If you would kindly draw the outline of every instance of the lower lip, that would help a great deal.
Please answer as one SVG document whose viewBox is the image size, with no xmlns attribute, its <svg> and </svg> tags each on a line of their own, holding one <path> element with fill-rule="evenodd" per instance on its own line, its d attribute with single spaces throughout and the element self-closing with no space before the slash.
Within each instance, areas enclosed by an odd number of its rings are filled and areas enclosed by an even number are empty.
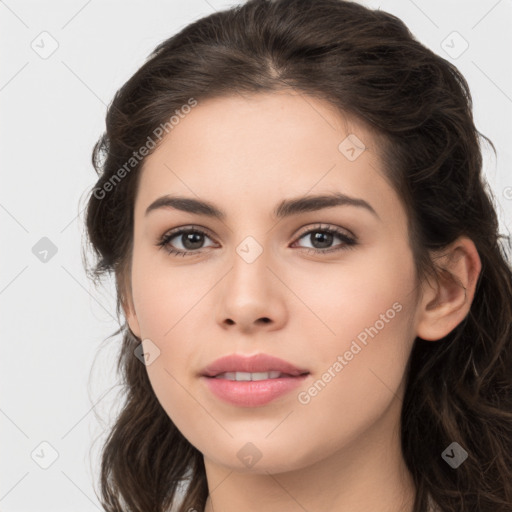
<svg viewBox="0 0 512 512">
<path fill-rule="evenodd" d="M 300 386 L 309 374 L 293 377 L 283 377 L 275 379 L 268 379 L 257 381 L 233 381 L 221 378 L 201 377 L 205 382 L 211 392 L 221 399 L 236 406 L 251 407 L 262 406 Z"/>
</svg>

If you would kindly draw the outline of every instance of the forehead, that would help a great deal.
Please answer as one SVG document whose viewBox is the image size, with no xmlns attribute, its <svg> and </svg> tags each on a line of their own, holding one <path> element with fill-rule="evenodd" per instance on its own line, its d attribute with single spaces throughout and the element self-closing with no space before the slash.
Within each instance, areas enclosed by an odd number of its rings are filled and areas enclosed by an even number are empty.
<svg viewBox="0 0 512 512">
<path fill-rule="evenodd" d="M 383 202 L 385 194 L 394 194 L 384 176 L 374 139 L 370 131 L 355 119 L 341 114 L 328 102 L 298 92 L 282 91 L 273 93 L 229 96 L 209 99 L 199 103 L 174 126 L 144 163 L 137 196 L 136 210 L 142 215 L 142 209 L 161 195 L 171 193 L 208 198 L 229 207 L 236 199 L 254 209 L 261 208 L 268 202 L 269 211 L 279 199 L 311 193 L 339 192 L 364 198 L 370 202 Z"/>
</svg>

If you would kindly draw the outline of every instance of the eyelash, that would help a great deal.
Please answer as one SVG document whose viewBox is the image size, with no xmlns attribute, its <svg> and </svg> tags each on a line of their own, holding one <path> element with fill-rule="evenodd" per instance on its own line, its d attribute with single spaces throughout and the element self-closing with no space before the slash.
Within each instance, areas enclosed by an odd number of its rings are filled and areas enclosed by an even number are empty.
<svg viewBox="0 0 512 512">
<path fill-rule="evenodd" d="M 340 230 L 332 227 L 323 227 L 319 225 L 302 233 L 297 239 L 297 241 L 307 235 L 318 232 L 328 233 L 339 237 L 344 243 L 334 248 L 324 249 L 318 249 L 303 247 L 299 248 L 315 255 L 353 249 L 358 243 L 355 238 L 350 237 Z M 207 232 L 197 228 L 189 227 L 187 228 L 178 228 L 177 230 L 166 233 L 159 239 L 156 245 L 161 249 L 164 249 L 169 255 L 180 256 L 193 256 L 201 253 L 202 249 L 184 251 L 173 248 L 169 245 L 171 240 L 186 233 L 194 233 L 203 235 L 211 239 Z"/>
</svg>

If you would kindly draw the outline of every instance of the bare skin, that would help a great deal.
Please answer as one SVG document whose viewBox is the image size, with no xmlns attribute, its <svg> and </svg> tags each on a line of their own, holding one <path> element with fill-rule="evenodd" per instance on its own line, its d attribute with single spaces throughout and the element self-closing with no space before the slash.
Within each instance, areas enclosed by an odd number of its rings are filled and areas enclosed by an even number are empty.
<svg viewBox="0 0 512 512">
<path fill-rule="evenodd" d="M 406 366 L 415 336 L 435 342 L 453 330 L 468 314 L 481 264 L 473 242 L 465 237 L 457 240 L 440 262 L 455 274 L 462 286 L 446 278 L 437 283 L 417 281 L 407 230 L 407 216 L 399 198 L 385 177 L 372 135 L 361 125 L 336 113 L 328 103 L 291 91 L 211 99 L 200 103 L 169 133 L 144 165 L 135 203 L 134 247 L 126 316 L 130 327 L 150 351 L 156 346 L 161 353 L 146 369 L 154 390 L 165 411 L 191 444 L 203 454 L 210 495 L 204 509 L 208 512 L 270 511 L 411 512 L 415 489 L 400 450 L 399 429 Z M 198 375 L 213 360 L 231 353 L 249 355 L 264 353 L 277 356 L 311 372 L 301 388 L 260 407 L 242 407 L 223 402 L 210 392 Z M 276 219 L 271 213 L 283 199 L 339 192 L 366 201 L 376 213 L 354 205 L 335 206 Z M 158 208 L 144 215 L 151 202 L 166 194 L 206 200 L 225 212 L 224 220 L 170 208 Z M 156 244 L 164 234 L 177 227 L 194 228 L 207 232 L 199 249 L 190 249 L 185 236 L 178 235 L 167 245 L 190 254 L 182 257 L 170 254 Z M 263 252 L 249 264 L 236 250 L 249 235 Z M 359 156 L 338 146 L 350 134 L 355 134 L 367 147 Z M 350 247 L 335 234 L 330 239 L 324 228 L 334 228 L 358 242 Z M 250 441 L 256 463 L 249 465 L 239 453 Z M 319 246 L 311 236 L 320 231 L 329 243 Z M 377 332 L 363 343 L 358 342 L 372 325 Z M 339 355 L 343 358 L 342 370 L 333 369 Z M 316 393 L 310 389 L 320 380 L 325 384 Z M 354 340 L 361 350 L 349 356 Z"/>
</svg>

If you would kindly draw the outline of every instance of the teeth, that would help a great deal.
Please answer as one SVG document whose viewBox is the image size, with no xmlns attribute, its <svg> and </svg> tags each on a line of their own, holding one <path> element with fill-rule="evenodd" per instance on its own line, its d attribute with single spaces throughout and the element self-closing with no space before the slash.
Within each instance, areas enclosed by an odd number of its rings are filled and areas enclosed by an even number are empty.
<svg viewBox="0 0 512 512">
<path fill-rule="evenodd" d="M 218 375 L 214 378 L 221 378 L 234 381 L 256 381 L 268 379 L 275 379 L 281 376 L 283 374 L 278 371 L 271 371 L 269 372 L 255 372 L 251 373 L 247 372 L 226 372 Z"/>
</svg>

